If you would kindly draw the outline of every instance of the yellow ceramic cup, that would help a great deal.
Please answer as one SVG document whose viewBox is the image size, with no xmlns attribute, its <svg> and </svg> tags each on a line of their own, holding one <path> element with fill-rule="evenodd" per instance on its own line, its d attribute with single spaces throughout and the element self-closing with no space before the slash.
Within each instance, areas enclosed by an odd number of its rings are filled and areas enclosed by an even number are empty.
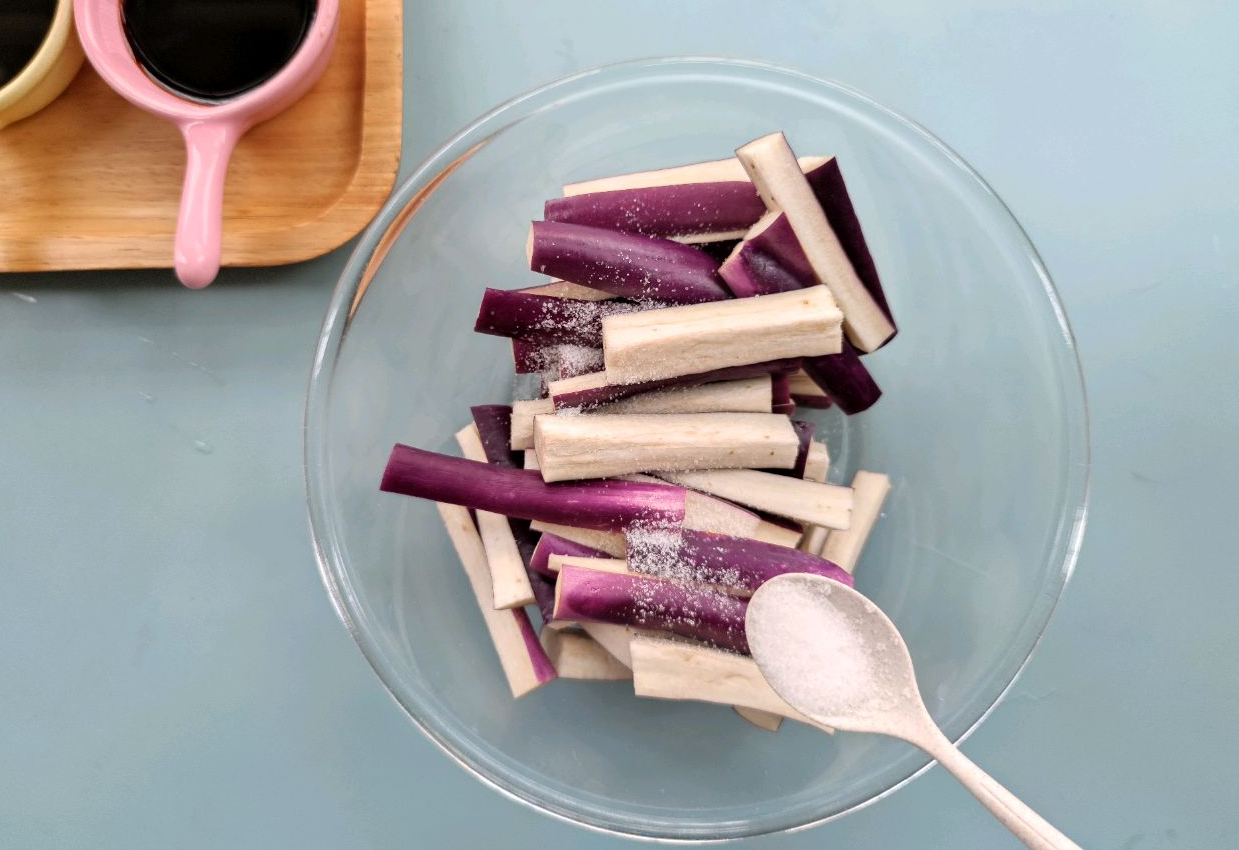
<svg viewBox="0 0 1239 850">
<path fill-rule="evenodd" d="M 0 88 L 0 128 L 33 114 L 54 101 L 70 83 L 83 62 L 84 54 L 75 30 L 72 0 L 58 0 L 52 23 L 39 49 L 23 69 L 7 84 Z"/>
</svg>

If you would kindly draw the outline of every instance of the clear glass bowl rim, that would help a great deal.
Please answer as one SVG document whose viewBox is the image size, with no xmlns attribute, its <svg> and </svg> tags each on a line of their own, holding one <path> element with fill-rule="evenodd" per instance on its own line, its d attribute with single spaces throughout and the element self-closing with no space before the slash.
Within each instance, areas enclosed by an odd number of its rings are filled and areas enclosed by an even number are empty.
<svg viewBox="0 0 1239 850">
<path fill-rule="evenodd" d="M 766 834 L 799 831 L 827 823 L 879 801 L 923 774 L 933 763 L 928 760 L 908 776 L 853 806 L 814 819 L 789 823 L 750 822 L 711 836 L 696 831 L 677 835 L 673 827 L 639 831 L 627 823 L 536 796 L 504 782 L 477 762 L 477 755 L 406 702 L 393 685 L 388 660 L 368 636 L 362 623 L 363 615 L 340 563 L 337 530 L 325 505 L 325 439 L 331 377 L 351 314 L 370 279 L 366 273 L 380 265 L 390 242 L 397 237 L 409 218 L 405 213 L 411 202 L 443 173 L 443 168 L 491 136 L 493 125 L 508 126 L 502 118 L 595 78 L 708 70 L 789 78 L 799 83 L 825 88 L 862 103 L 930 143 L 972 184 L 972 189 L 988 196 L 1015 227 L 1027 261 L 1034 267 L 1075 368 L 1066 372 L 1065 398 L 1077 407 L 1078 419 L 1071 439 L 1082 460 L 1070 475 L 1066 508 L 1072 512 L 1056 593 L 1043 608 L 1040 628 L 1009 682 L 956 740 L 960 744 L 994 711 L 1027 667 L 1076 565 L 1087 521 L 1091 463 L 1089 412 L 1082 367 L 1071 327 L 1051 277 L 1025 230 L 999 195 L 958 153 L 920 124 L 846 84 L 773 63 L 717 56 L 674 56 L 631 60 L 592 67 L 560 78 L 509 99 L 476 118 L 434 151 L 400 184 L 359 239 L 331 297 L 314 356 L 304 414 L 304 469 L 311 537 L 320 575 L 335 611 L 394 701 L 433 744 L 473 776 L 507 797 L 544 814 L 601 833 L 662 842 L 721 842 Z M 524 120 L 539 111 L 534 108 L 515 119 Z"/>
</svg>

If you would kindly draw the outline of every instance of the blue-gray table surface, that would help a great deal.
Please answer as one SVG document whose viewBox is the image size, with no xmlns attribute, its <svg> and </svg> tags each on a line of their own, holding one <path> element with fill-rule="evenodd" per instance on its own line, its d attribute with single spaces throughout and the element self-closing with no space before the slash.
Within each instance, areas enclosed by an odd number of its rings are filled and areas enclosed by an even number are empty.
<svg viewBox="0 0 1239 850">
<path fill-rule="evenodd" d="M 461 125 L 506 97 L 585 66 L 641 56 L 692 53 L 769 59 L 852 84 L 927 125 L 968 159 L 1008 202 L 1048 262 L 1077 333 L 1091 398 L 1094 442 L 1092 513 L 1079 567 L 1034 659 L 1008 698 L 964 749 L 1089 849 L 1222 848 L 1236 846 L 1239 689 L 1239 580 L 1235 552 L 1239 344 L 1239 156 L 1239 7 L 1229 2 L 921 0 L 530 2 L 417 0 L 406 5 L 404 174 Z M 209 291 L 182 291 L 166 271 L 0 275 L 0 846 L 15 848 L 424 847 L 619 847 L 621 842 L 545 818 L 487 790 L 432 748 L 390 700 L 332 612 L 314 566 L 303 507 L 301 413 L 312 347 L 347 248 L 296 267 L 226 271 Z M 1018 846 L 938 768 L 895 795 L 841 821 L 803 834 L 752 840 L 752 847 L 970 848 Z"/>
</svg>

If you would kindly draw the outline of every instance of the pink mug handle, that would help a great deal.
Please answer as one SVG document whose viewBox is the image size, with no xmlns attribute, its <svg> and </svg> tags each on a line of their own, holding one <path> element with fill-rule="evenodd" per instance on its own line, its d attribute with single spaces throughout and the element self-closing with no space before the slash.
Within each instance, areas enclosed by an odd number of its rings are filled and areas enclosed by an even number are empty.
<svg viewBox="0 0 1239 850">
<path fill-rule="evenodd" d="M 239 123 L 233 121 L 204 120 L 182 123 L 181 128 L 187 151 L 187 161 L 175 241 L 174 259 L 177 276 L 186 287 L 197 289 L 205 287 L 215 278 L 221 263 L 222 217 L 224 187 L 230 156 L 243 131 Z"/>
</svg>

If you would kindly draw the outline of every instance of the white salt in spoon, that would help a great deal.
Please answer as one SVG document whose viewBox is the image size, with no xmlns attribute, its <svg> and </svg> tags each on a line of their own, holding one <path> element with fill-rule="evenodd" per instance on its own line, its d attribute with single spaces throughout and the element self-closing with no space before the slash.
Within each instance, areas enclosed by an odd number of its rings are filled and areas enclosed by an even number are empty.
<svg viewBox="0 0 1239 850">
<path fill-rule="evenodd" d="M 785 574 L 763 584 L 751 597 L 746 616 L 746 633 L 751 652 L 766 680 L 785 702 L 814 721 L 839 730 L 879 733 L 899 738 L 919 747 L 945 767 L 1016 836 L 1034 850 L 1081 850 L 1075 844 L 966 758 L 933 722 L 921 699 L 908 649 L 894 625 L 877 606 L 852 588 L 818 575 Z"/>
</svg>

